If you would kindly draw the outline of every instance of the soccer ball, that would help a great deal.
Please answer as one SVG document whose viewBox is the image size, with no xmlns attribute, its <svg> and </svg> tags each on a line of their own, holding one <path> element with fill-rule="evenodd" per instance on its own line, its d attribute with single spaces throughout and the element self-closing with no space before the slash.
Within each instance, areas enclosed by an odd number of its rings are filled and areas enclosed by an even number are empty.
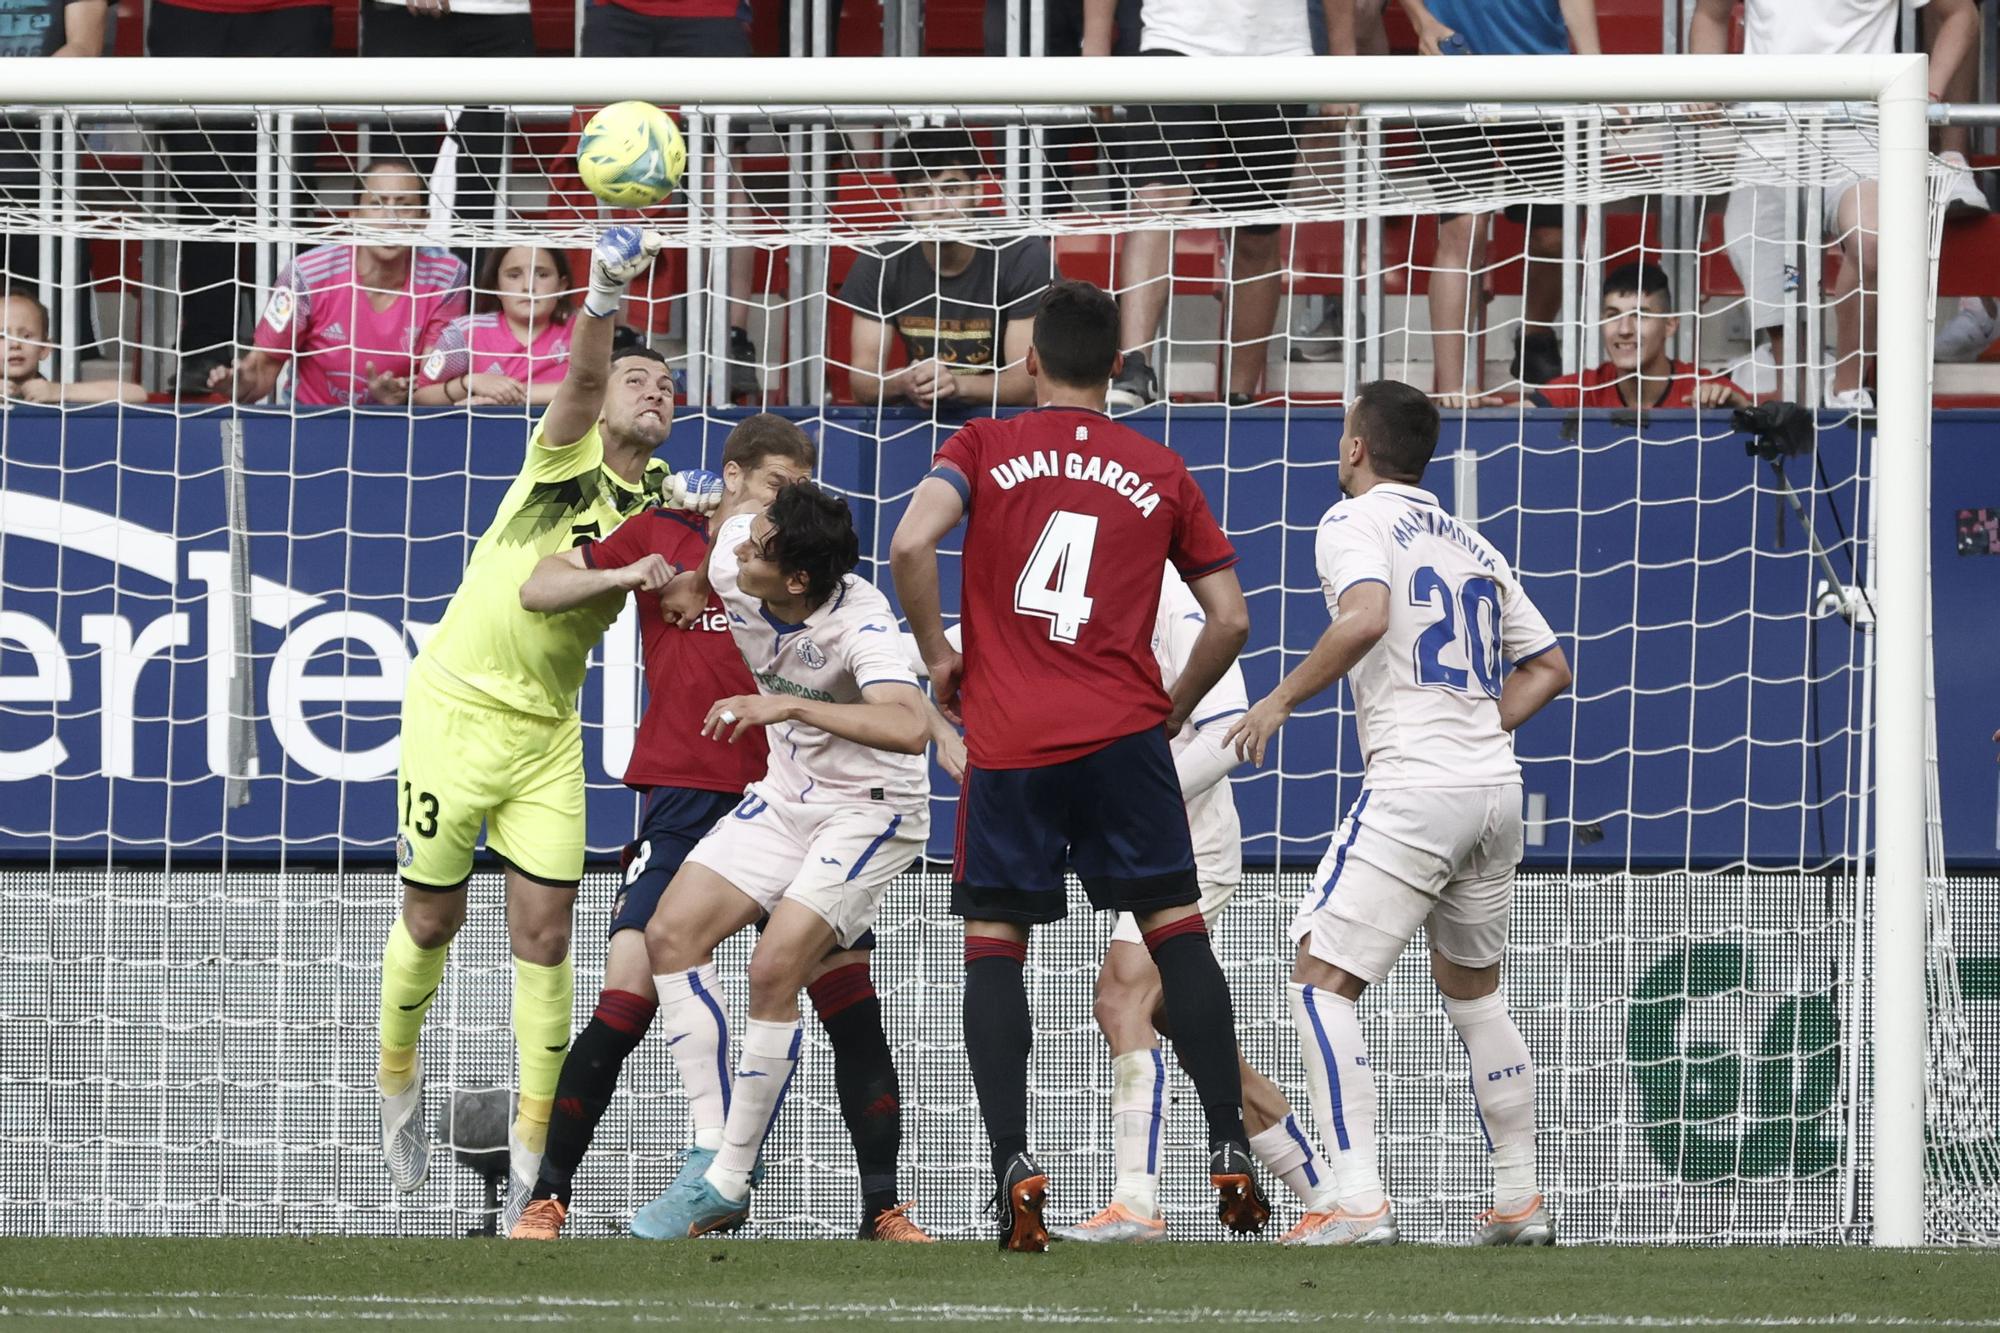
<svg viewBox="0 0 2000 1333">
<path fill-rule="evenodd" d="M 641 101 L 624 101 L 604 107 L 586 124 L 577 149 L 580 180 L 601 200 L 616 207 L 643 208 L 660 203 L 679 186 L 688 161 L 685 144 L 671 117 L 654 105 Z"/>
</svg>

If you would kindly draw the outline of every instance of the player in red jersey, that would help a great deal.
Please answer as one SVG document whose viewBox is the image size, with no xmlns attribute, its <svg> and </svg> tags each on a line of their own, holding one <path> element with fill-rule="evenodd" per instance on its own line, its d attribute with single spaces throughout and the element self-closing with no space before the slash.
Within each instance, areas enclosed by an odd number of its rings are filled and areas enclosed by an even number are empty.
<svg viewBox="0 0 2000 1333">
<path fill-rule="evenodd" d="M 1030 928 L 1065 915 L 1065 867 L 1078 873 L 1095 908 L 1133 912 L 1158 970 L 1177 1051 L 1205 1109 L 1221 1220 L 1238 1232 L 1260 1229 L 1268 1215 L 1245 1140 L 1231 998 L 1200 917 L 1191 836 L 1167 740 L 1229 667 L 1248 635 L 1248 612 L 1233 568 L 1237 556 L 1177 454 L 1103 415 L 1108 383 L 1118 368 L 1118 308 L 1107 294 L 1087 282 L 1059 281 L 1040 302 L 1028 364 L 1040 407 L 1006 420 L 976 419 L 944 443 L 897 530 L 891 551 L 894 582 L 942 708 L 961 700 L 969 762 L 960 800 L 952 911 L 965 920 L 964 1027 L 967 1053 L 993 1153 L 1003 1249 L 1045 1250 L 1045 1176 L 1028 1152 L 1026 1080 L 1032 1035 L 1022 969 Z M 1172 560 L 1208 618 L 1170 699 L 1150 646 L 1165 563 Z M 963 657 L 946 642 L 941 619 L 936 547 L 966 517 L 962 571 Z"/>
<path fill-rule="evenodd" d="M 510 1234 L 517 1239 L 555 1239 L 569 1209 L 573 1176 L 613 1095 L 623 1062 L 641 1040 L 659 1006 L 643 930 L 685 855 L 765 772 L 769 749 L 762 729 L 752 727 L 733 745 L 701 734 L 713 701 L 756 691 L 719 601 L 712 597 L 705 615 L 681 627 L 666 624 L 654 593 L 674 571 L 701 564 L 710 539 L 706 520 L 678 511 L 651 508 L 624 522 L 607 537 L 543 559 L 521 591 L 529 610 L 557 611 L 613 590 L 637 589 L 649 698 L 624 781 L 648 795 L 642 829 L 626 853 L 624 880 L 612 904 L 605 980 L 591 1022 L 574 1041 L 558 1080 L 548 1142 L 531 1201 Z M 863 1200 L 861 1239 L 930 1240 L 903 1212 L 896 1199 L 896 1167 L 901 1141 L 899 1085 L 868 967 L 867 940 L 829 957 L 808 989 L 834 1052 L 836 1088 L 860 1169 Z M 808 476 L 816 455 L 812 442 L 793 422 L 761 413 L 736 425 L 724 447 L 723 485 L 729 499 L 748 493 L 768 504 L 782 486 Z M 708 1058 L 728 1062 L 729 1043 L 720 1005 L 702 1006 L 715 1025 Z M 683 1169 L 705 1170 L 718 1144 L 703 1144 L 698 1132 Z M 717 994 L 713 977 L 689 976 L 690 995 Z"/>
</svg>

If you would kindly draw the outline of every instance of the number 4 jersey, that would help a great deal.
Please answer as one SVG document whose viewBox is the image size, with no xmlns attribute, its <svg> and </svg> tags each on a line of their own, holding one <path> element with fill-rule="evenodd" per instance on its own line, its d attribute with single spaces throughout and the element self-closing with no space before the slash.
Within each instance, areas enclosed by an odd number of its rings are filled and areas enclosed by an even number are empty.
<svg viewBox="0 0 2000 1333">
<path fill-rule="evenodd" d="M 981 770 L 1039 767 L 1074 759 L 1162 723 L 1171 707 L 1151 648 L 1163 565 L 1169 562 L 1190 582 L 1235 564 L 1236 555 L 1178 454 L 1088 409 L 1049 406 L 1004 419 L 975 419 L 943 444 L 931 474 L 958 489 L 969 513 L 961 570 L 965 667 L 961 695 L 969 758 Z"/>
<path fill-rule="evenodd" d="M 1517 664 L 1556 647 L 1556 638 L 1503 557 L 1476 532 L 1444 511 L 1432 494 L 1414 486 L 1382 483 L 1329 509 L 1319 523 L 1315 560 L 1330 613 L 1338 620 L 1340 596 L 1359 583 L 1382 582 L 1389 592 L 1388 625 L 1385 634 L 1349 673 L 1369 788 L 1478 787 L 1518 782 L 1521 777 L 1509 734 L 1501 729 L 1498 705 L 1504 663 Z"/>
</svg>

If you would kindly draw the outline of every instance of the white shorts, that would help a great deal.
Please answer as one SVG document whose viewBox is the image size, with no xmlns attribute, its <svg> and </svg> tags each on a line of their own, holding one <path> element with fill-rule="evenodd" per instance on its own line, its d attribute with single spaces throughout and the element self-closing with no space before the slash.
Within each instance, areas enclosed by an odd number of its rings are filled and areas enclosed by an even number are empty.
<svg viewBox="0 0 2000 1333">
<path fill-rule="evenodd" d="M 1215 884 L 1203 882 L 1200 886 L 1199 909 L 1205 921 L 1212 927 L 1216 918 L 1232 898 L 1238 886 L 1236 881 Z M 1111 938 L 1112 943 L 1123 942 L 1144 947 L 1143 936 L 1132 913 L 1118 912 Z"/>
<path fill-rule="evenodd" d="M 887 886 L 922 854 L 928 838 L 929 808 L 900 809 L 875 801 L 840 804 L 786 801 L 759 782 L 747 789 L 744 799 L 690 850 L 686 860 L 709 868 L 770 913 L 780 901 L 794 901 L 820 915 L 832 929 L 841 948 L 849 948 L 872 926 Z"/>
<path fill-rule="evenodd" d="M 1383 981 L 1420 924 L 1428 928 L 1431 946 L 1453 963 L 1476 968 L 1499 964 L 1505 949 L 1515 872 L 1523 851 L 1522 786 L 1514 783 L 1491 787 L 1364 790 L 1342 822 L 1289 929 L 1291 940 L 1307 942 L 1310 955 L 1370 983 Z"/>
<path fill-rule="evenodd" d="M 1785 324 L 1787 297 L 1801 299 L 1798 251 L 1791 240 L 1807 231 L 1804 198 L 1796 206 L 1800 211 L 1791 229 L 1786 224 L 1788 186 L 1770 183 L 1740 185 L 1730 192 L 1724 216 L 1725 245 L 1750 303 L 1750 327 L 1755 331 Z M 1781 135 L 1753 135 L 1738 165 L 1743 179 L 1768 181 L 1774 160 L 1791 162 L 1785 169 L 1801 183 L 1819 186 L 1822 223 L 1809 248 L 1817 259 L 1819 241 L 1842 236 L 1838 219 L 1841 204 L 1859 185 L 1876 177 L 1875 145 L 1852 128 L 1826 129 L 1818 142 L 1789 142 Z"/>
</svg>

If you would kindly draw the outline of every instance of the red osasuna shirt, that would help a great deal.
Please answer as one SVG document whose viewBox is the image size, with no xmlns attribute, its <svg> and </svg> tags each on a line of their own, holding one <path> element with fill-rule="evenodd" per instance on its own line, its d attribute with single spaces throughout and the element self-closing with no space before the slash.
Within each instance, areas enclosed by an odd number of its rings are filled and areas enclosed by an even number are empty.
<svg viewBox="0 0 2000 1333">
<path fill-rule="evenodd" d="M 670 627 L 662 620 L 657 595 L 641 593 L 638 600 L 648 698 L 623 782 L 638 789 L 666 786 L 736 794 L 765 775 L 769 748 L 763 728 L 750 728 L 733 745 L 700 735 L 709 707 L 720 698 L 758 692 L 730 632 L 726 610 L 713 594 L 701 619 L 684 627 Z M 680 570 L 694 567 L 705 557 L 709 535 L 705 520 L 679 511 L 651 508 L 629 517 L 606 537 L 580 546 L 586 564 L 594 568 L 621 568 L 655 553 Z"/>
<path fill-rule="evenodd" d="M 1609 361 L 1594 368 L 1564 376 L 1537 389 L 1536 396 L 1547 406 L 1557 408 L 1620 408 L 1628 406 L 1620 394 L 1618 383 L 1626 374 Z M 1670 376 L 1665 382 L 1651 378 L 1641 381 L 1646 400 L 1638 405 L 1657 408 L 1689 408 L 1695 406 L 1693 395 L 1700 384 L 1710 382 L 1730 383 L 1726 375 L 1704 375 L 1691 362 L 1671 361 Z"/>
<path fill-rule="evenodd" d="M 966 665 L 960 693 L 970 760 L 984 769 L 1038 768 L 1072 759 L 1162 723 L 1171 708 L 1151 646 L 1164 562 L 1170 561 L 1189 582 L 1234 565 L 1237 554 L 1212 515 L 1204 495 L 1175 452 L 1095 411 L 1048 406 L 1005 419 L 976 419 L 943 443 L 932 474 L 959 489 L 969 513 L 963 549 L 961 614 Z"/>
</svg>

